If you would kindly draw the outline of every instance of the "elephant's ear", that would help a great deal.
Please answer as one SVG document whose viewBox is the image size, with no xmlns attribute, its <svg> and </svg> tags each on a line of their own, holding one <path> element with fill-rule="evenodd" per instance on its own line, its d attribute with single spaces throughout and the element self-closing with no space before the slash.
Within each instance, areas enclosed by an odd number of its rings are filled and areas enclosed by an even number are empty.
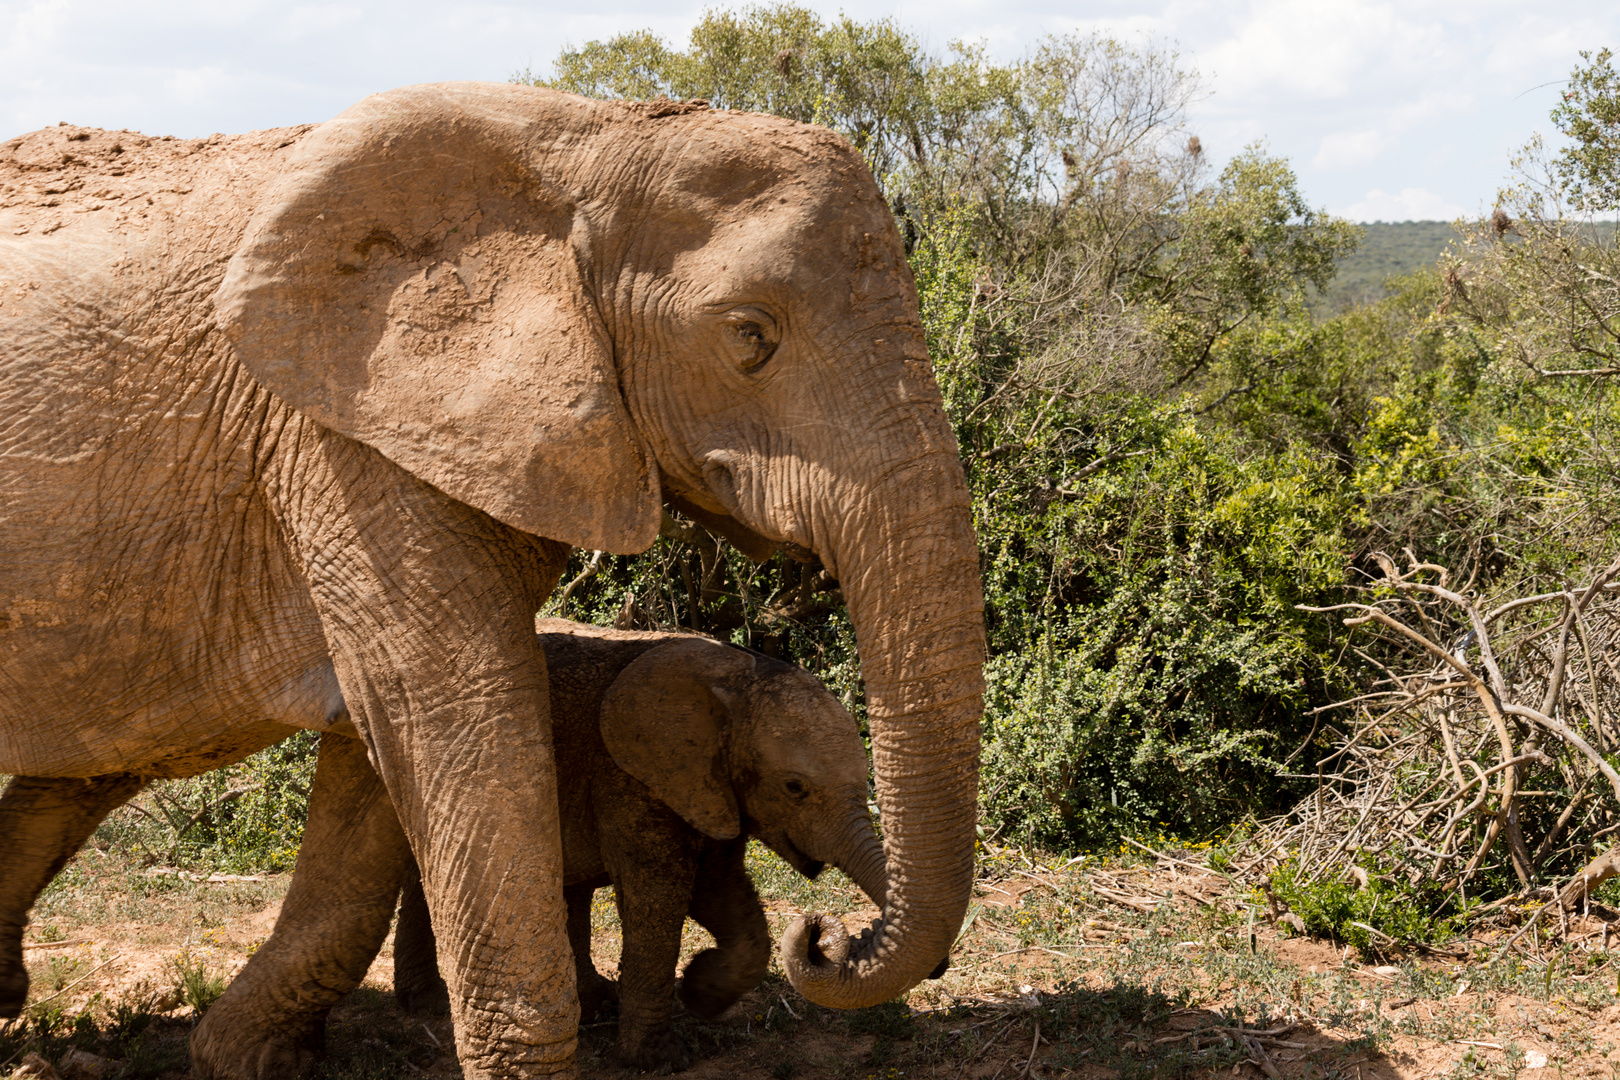
<svg viewBox="0 0 1620 1080">
<path fill-rule="evenodd" d="M 648 786 L 652 793 L 698 830 L 715 839 L 731 839 L 740 833 L 741 821 L 725 755 L 726 701 L 732 688 L 751 673 L 752 656 L 707 639 L 693 638 L 657 646 L 638 657 L 622 671 L 605 694 L 601 710 L 601 729 L 608 752 L 618 766 Z"/>
<path fill-rule="evenodd" d="M 622 401 L 611 342 L 595 306 L 585 271 L 590 255 L 582 191 L 571 194 L 557 184 L 558 160 L 588 136 L 591 106 L 580 99 L 528 87 L 440 83 L 370 97 L 304 138 L 256 211 L 215 299 L 218 319 L 244 365 L 265 387 L 320 424 L 367 444 L 439 489 L 519 529 L 582 547 L 628 554 L 646 549 L 657 534 L 662 509 L 655 469 Z"/>
</svg>

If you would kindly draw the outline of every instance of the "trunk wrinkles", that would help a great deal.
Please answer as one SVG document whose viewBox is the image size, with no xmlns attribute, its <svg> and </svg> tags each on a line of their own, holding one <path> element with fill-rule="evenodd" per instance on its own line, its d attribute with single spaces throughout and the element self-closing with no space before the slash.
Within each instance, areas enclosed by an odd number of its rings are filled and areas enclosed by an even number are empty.
<svg viewBox="0 0 1620 1080">
<path fill-rule="evenodd" d="M 851 541 L 835 554 L 858 637 L 870 719 L 877 797 L 882 817 L 887 878 L 882 921 L 853 940 L 839 919 L 821 915 L 801 916 L 782 938 L 784 965 L 797 990 L 816 1003 L 839 1008 L 867 1007 L 896 997 L 935 971 L 953 943 L 971 895 L 982 701 L 984 642 L 977 546 L 969 523 L 966 494 L 956 461 L 936 452 L 887 474 L 884 482 L 849 520 L 861 523 L 866 543 Z"/>
</svg>

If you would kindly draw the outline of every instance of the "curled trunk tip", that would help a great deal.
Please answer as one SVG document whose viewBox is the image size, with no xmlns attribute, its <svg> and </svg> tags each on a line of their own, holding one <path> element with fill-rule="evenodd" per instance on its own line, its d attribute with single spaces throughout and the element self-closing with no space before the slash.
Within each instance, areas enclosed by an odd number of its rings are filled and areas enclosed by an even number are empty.
<svg viewBox="0 0 1620 1080">
<path fill-rule="evenodd" d="M 842 1002 L 826 1000 L 824 989 L 836 984 L 848 960 L 851 946 L 850 936 L 842 920 L 832 915 L 816 913 L 799 916 L 786 930 L 780 944 L 784 967 L 791 983 L 798 992 L 811 1001 L 838 1008 Z"/>
</svg>

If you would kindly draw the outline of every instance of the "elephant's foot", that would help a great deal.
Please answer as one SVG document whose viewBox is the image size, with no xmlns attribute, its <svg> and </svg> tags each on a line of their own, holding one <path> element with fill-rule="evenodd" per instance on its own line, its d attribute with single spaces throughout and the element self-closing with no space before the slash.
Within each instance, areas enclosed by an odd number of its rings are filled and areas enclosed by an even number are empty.
<svg viewBox="0 0 1620 1080">
<path fill-rule="evenodd" d="M 678 998 L 692 1014 L 704 1019 L 713 1019 L 720 1016 L 758 983 L 764 972 L 754 972 L 752 965 L 740 965 L 746 969 L 740 972 L 734 957 L 722 949 L 710 948 L 699 952 L 687 965 L 678 987 Z"/>
<path fill-rule="evenodd" d="M 450 1001 L 447 987 L 441 978 L 425 986 L 415 985 L 401 985 L 396 979 L 395 994 L 400 1007 L 409 1013 L 426 1016 L 438 1016 L 447 1015 L 450 1011 Z"/>
<path fill-rule="evenodd" d="M 231 1009 L 222 997 L 204 1016 L 189 1044 L 194 1074 L 202 1080 L 289 1080 L 302 1075 L 324 1055 L 325 1010 L 303 1022 L 275 1022 L 265 1017 L 248 1014 L 245 1009 Z"/>
<path fill-rule="evenodd" d="M 618 991 L 616 983 L 597 974 L 594 978 L 581 978 L 578 988 L 581 1023 L 589 1023 L 607 1019 L 617 1012 L 618 1000 Z"/>
<path fill-rule="evenodd" d="M 22 955 L 20 927 L 14 930 L 7 928 L 0 931 L 0 1019 L 10 1019 L 19 1016 L 26 1003 L 30 981 Z"/>
<path fill-rule="evenodd" d="M 421 1015 L 444 1015 L 450 1012 L 450 1000 L 447 986 L 437 967 L 430 937 L 425 959 L 419 955 L 422 950 L 402 947 L 396 939 L 395 957 L 394 990 L 399 1005 L 408 1012 Z"/>
<path fill-rule="evenodd" d="M 664 1075 L 685 1070 L 691 1063 L 691 1055 L 684 1043 L 669 1027 L 643 1032 L 629 1032 L 621 1031 L 618 1052 L 621 1063 L 627 1067 L 659 1075 Z"/>
</svg>

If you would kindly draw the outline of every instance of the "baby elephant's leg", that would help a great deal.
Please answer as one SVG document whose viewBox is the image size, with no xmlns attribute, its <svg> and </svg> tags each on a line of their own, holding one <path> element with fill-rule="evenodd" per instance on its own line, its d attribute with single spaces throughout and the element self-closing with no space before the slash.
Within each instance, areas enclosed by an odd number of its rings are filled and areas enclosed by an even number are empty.
<svg viewBox="0 0 1620 1080">
<path fill-rule="evenodd" d="M 612 847 L 610 863 L 622 929 L 622 944 L 618 983 L 619 1007 L 619 1054 L 626 1067 L 661 1073 L 684 1070 L 691 1056 L 671 1025 L 676 967 L 679 959 L 683 923 L 690 904 L 697 860 L 693 844 L 680 835 L 650 841 L 645 833 L 633 842 L 621 842 Z M 622 853 L 635 850 L 636 843 L 661 852 L 660 858 L 624 858 Z"/>
<path fill-rule="evenodd" d="M 436 944 L 418 870 L 413 858 L 402 887 L 393 948 L 395 997 L 407 1011 L 425 1014 L 443 1014 L 449 1011 L 448 991 L 437 965 Z M 591 958 L 591 904 L 597 883 L 565 888 L 568 916 L 567 929 L 574 955 L 582 1022 L 593 1022 L 612 1010 L 617 1001 L 616 984 L 597 973 Z"/>
<path fill-rule="evenodd" d="M 747 837 L 709 844 L 700 863 L 689 915 L 713 935 L 718 946 L 698 953 L 686 967 L 679 989 L 680 999 L 691 1012 L 706 1019 L 719 1016 L 762 980 L 767 970 L 771 951 L 769 929 L 762 906 L 744 865 Z"/>
<path fill-rule="evenodd" d="M 438 968 L 435 939 L 417 865 L 411 858 L 402 888 L 393 949 L 395 994 L 400 1006 L 411 1012 L 437 1015 L 449 1013 L 450 1005 L 447 987 Z"/>
<path fill-rule="evenodd" d="M 0 1018 L 16 1018 L 26 1002 L 29 982 L 22 956 L 21 940 L 28 913 L 38 896 L 107 815 L 138 792 L 145 781 L 127 773 L 84 779 L 14 777 L 0 796 L 0 853 L 4 853 L 4 865 L 0 867 Z"/>
<path fill-rule="evenodd" d="M 584 884 L 565 887 L 564 894 L 567 907 L 567 928 L 570 945 L 574 954 L 581 1022 L 587 1023 L 602 1019 L 613 1012 L 618 1002 L 617 985 L 605 978 L 595 969 L 591 951 L 592 932 L 591 923 L 591 907 L 598 882 L 589 882 Z"/>
<path fill-rule="evenodd" d="M 195 1072 L 206 1080 L 259 1080 L 295 1076 L 323 1048 L 325 1019 L 332 1006 L 360 982 L 385 938 L 408 863 L 409 848 L 390 800 L 359 741 L 326 733 L 322 738 L 308 817 L 292 883 L 271 936 L 203 1018 L 190 1044 Z"/>
</svg>

